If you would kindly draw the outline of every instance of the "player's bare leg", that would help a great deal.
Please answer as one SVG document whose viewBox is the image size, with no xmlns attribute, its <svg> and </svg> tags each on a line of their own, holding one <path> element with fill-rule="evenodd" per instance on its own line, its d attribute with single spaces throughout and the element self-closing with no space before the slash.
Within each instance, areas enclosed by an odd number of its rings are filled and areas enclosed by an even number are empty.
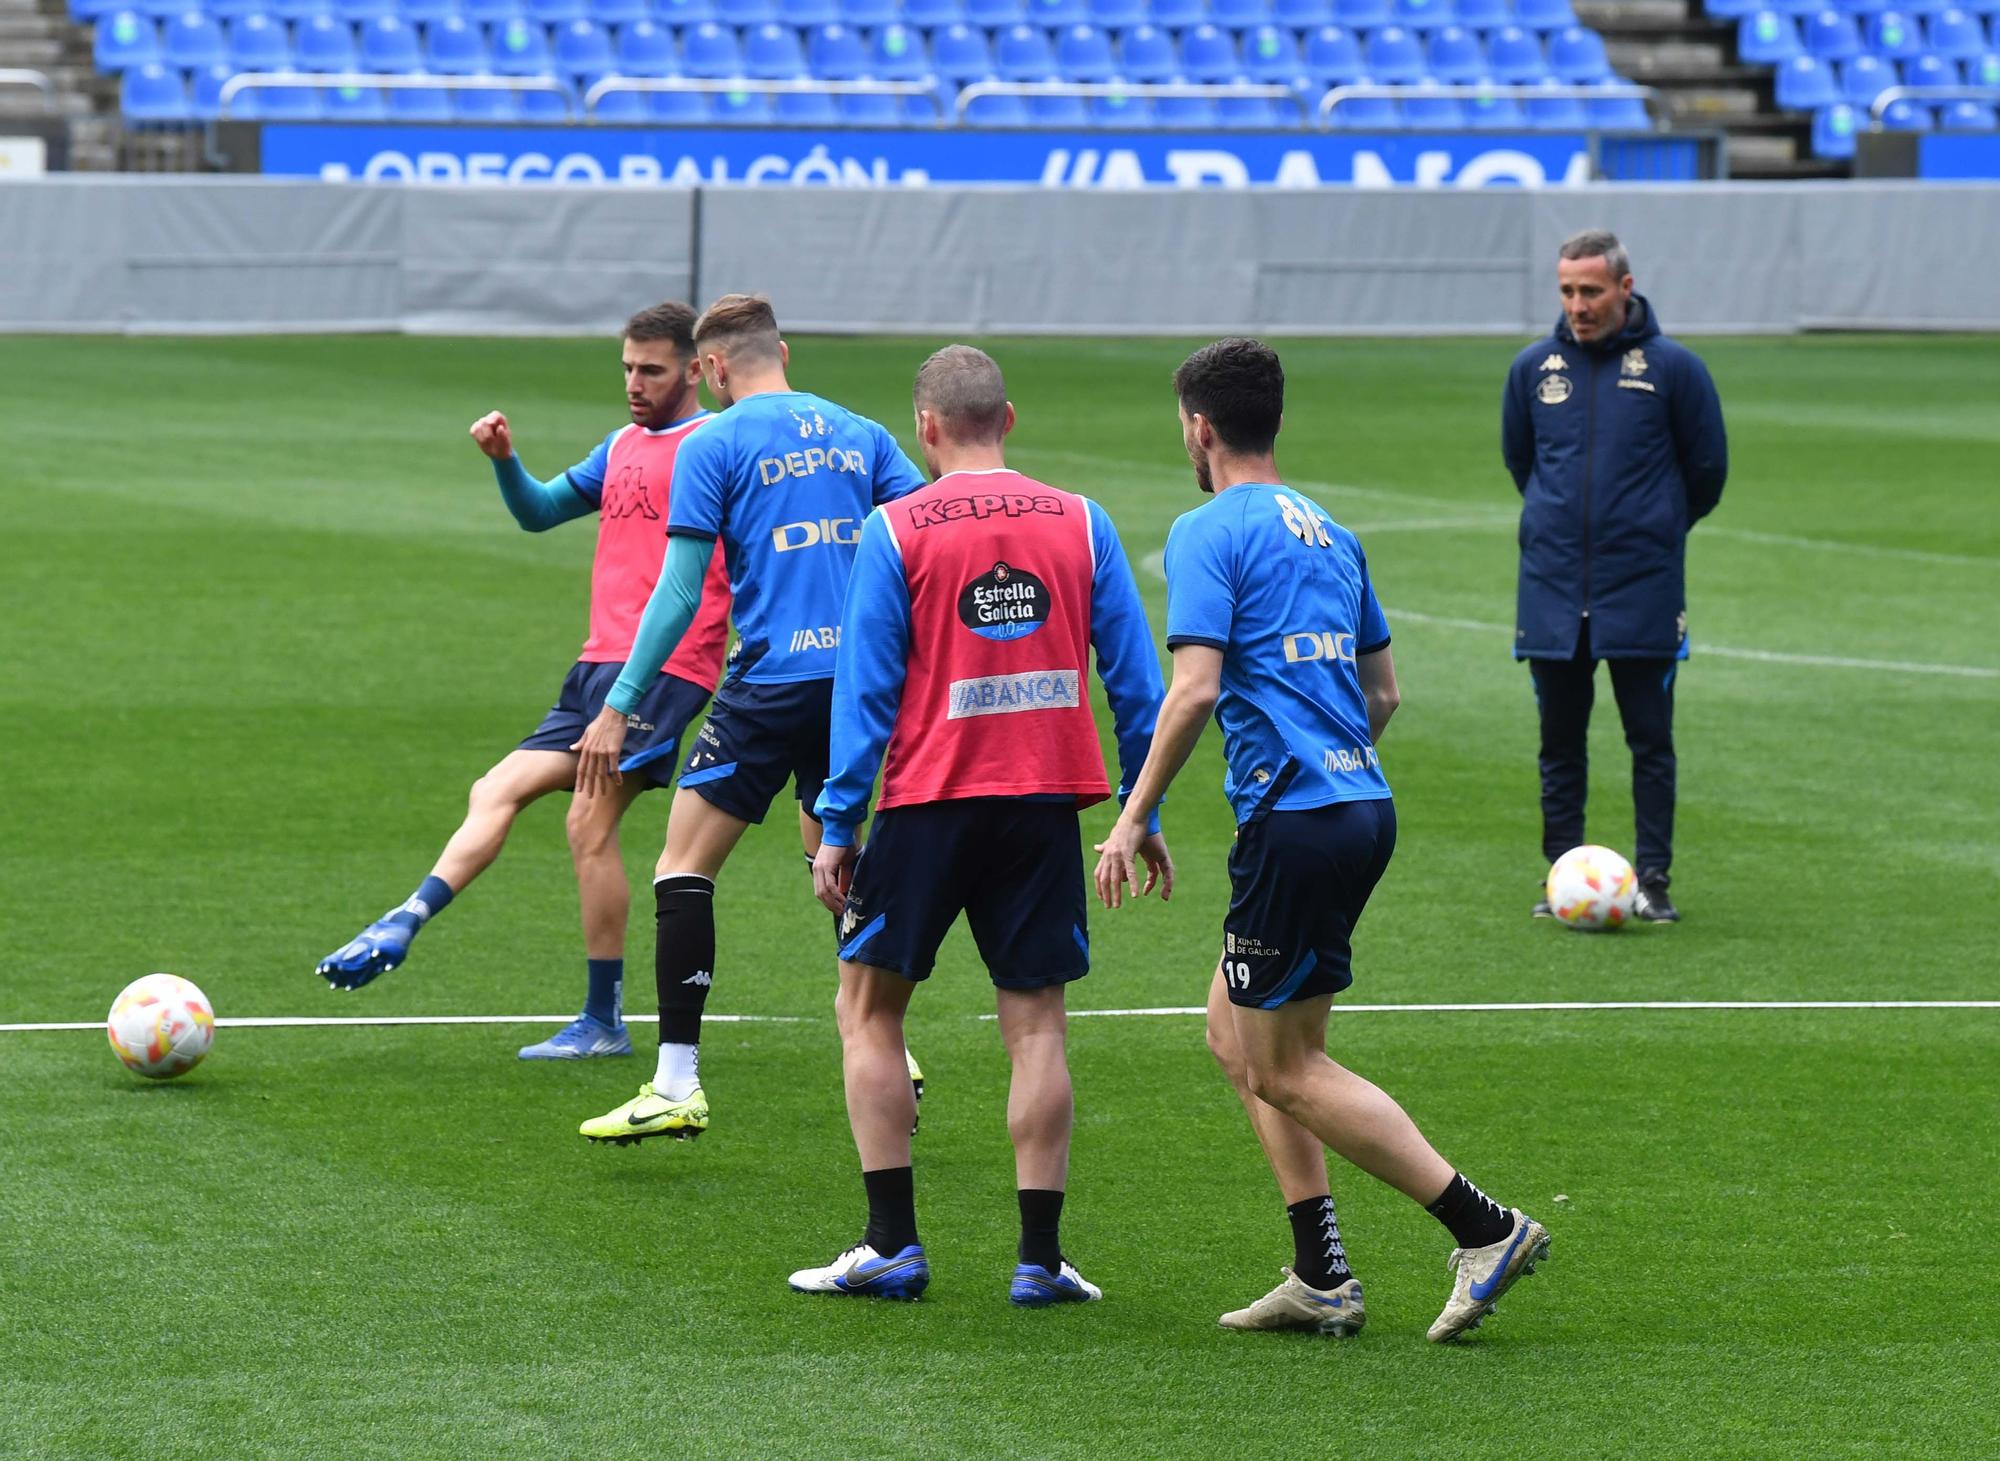
<svg viewBox="0 0 2000 1461">
<path fill-rule="evenodd" d="M 1007 1121 L 1016 1157 L 1017 1193 L 1022 1225 L 1017 1266 L 1010 1284 L 1009 1301 L 1027 1308 L 1098 1299 L 1102 1293 L 1063 1258 L 1058 1230 L 1065 1197 L 1073 1121 L 1073 1090 L 1066 1057 L 1066 1016 L 1063 985 L 1036 990 L 996 990 L 998 1019 L 1012 1068 Z"/>
<path fill-rule="evenodd" d="M 843 1073 L 850 1124 L 863 1171 L 911 1166 L 911 1128 L 916 1111 L 903 1057 L 905 1013 L 916 985 L 898 974 L 849 961 L 841 961 L 835 1013 L 843 1047 Z"/>
<path fill-rule="evenodd" d="M 1219 964 L 1209 992 L 1206 1023 L 1208 1046 L 1235 1089 L 1276 1178 L 1287 1206 L 1330 1192 L 1324 1145 L 1317 1136 L 1254 1094 L 1222 974 Z"/>
<path fill-rule="evenodd" d="M 607 795 L 573 797 L 566 821 L 566 830 L 579 890 L 580 911 L 587 957 L 595 959 L 623 959 L 629 914 L 630 890 L 620 849 L 619 832 L 622 817 L 648 784 L 640 777 L 628 776 Z"/>
</svg>

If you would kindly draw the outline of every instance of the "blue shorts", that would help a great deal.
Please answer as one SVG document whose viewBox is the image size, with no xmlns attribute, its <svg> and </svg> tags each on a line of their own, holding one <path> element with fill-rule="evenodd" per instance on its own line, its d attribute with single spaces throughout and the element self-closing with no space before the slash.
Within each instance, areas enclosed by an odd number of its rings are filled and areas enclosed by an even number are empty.
<svg viewBox="0 0 2000 1461">
<path fill-rule="evenodd" d="M 1228 863 L 1233 895 L 1225 923 L 1223 970 L 1228 997 L 1235 1005 L 1271 1009 L 1287 1003 L 1341 992 L 1352 983 L 1350 943 L 1353 928 L 1394 853 L 1397 823 L 1392 799 L 1339 802 L 1308 810 L 1274 811 L 1240 826 Z"/>
<path fill-rule="evenodd" d="M 1087 917 L 1078 816 L 1074 803 L 979 797 L 881 810 L 859 859 L 841 923 L 841 958 L 921 981 L 930 975 L 939 946 L 962 911 L 996 987 L 1027 990 L 1068 983 L 1089 972 Z"/>
<path fill-rule="evenodd" d="M 750 823 L 760 823 L 788 779 L 795 781 L 796 798 L 810 815 L 828 774 L 832 682 L 831 678 L 772 684 L 730 681 L 717 691 L 709 715 L 695 738 L 680 779 L 681 788 L 692 790 L 726 813 Z"/>
<path fill-rule="evenodd" d="M 627 717 L 628 730 L 620 772 L 640 771 L 653 785 L 670 785 L 680 737 L 710 696 L 705 687 L 672 674 L 660 674 L 634 714 Z M 566 675 L 557 701 L 534 732 L 520 743 L 520 749 L 569 751 L 600 712 L 623 667 L 622 663 L 578 662 Z"/>
</svg>

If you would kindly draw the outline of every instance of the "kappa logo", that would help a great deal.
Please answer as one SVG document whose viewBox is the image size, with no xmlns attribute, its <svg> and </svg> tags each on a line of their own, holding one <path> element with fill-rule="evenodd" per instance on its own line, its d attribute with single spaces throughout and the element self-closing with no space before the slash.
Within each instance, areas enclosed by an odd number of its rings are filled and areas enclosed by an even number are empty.
<svg viewBox="0 0 2000 1461">
<path fill-rule="evenodd" d="M 844 940 L 850 938 L 859 926 L 861 919 L 861 914 L 858 908 L 850 906 L 844 911 L 839 926 L 840 937 Z"/>
<path fill-rule="evenodd" d="M 965 520 L 980 520 L 997 515 L 1013 518 L 1029 514 L 1064 516 L 1065 507 L 1061 497 L 1044 494 L 1013 493 L 1009 494 L 982 494 L 934 500 L 911 504 L 911 520 L 913 528 L 922 529 Z"/>
<path fill-rule="evenodd" d="M 823 437 L 829 434 L 829 429 L 824 420 L 817 411 L 812 412 L 809 420 L 797 411 L 788 411 L 797 427 L 798 434 L 803 440 L 816 436 Z"/>
<path fill-rule="evenodd" d="M 1537 387 L 1536 396 L 1542 403 L 1551 406 L 1561 404 L 1571 397 L 1573 386 L 1572 382 L 1568 376 L 1558 374 L 1544 376 Z"/>
<path fill-rule="evenodd" d="M 651 501 L 643 475 L 643 469 L 637 466 L 627 466 L 621 469 L 615 482 L 607 483 L 603 492 L 600 510 L 606 520 L 618 520 L 635 517 L 658 521 L 660 514 Z"/>
<path fill-rule="evenodd" d="M 1541 364 L 1538 368 L 1540 372 L 1557 371 L 1567 370 L 1566 360 L 1558 353 L 1551 353 Z"/>
<path fill-rule="evenodd" d="M 704 970 L 698 970 L 693 974 L 680 982 L 684 985 L 693 985 L 706 988 L 712 986 L 712 975 L 710 971 Z"/>
<path fill-rule="evenodd" d="M 1626 353 L 1621 363 L 1621 376 L 1636 377 L 1645 375 L 1649 367 L 1642 348 L 1635 347 Z"/>
</svg>

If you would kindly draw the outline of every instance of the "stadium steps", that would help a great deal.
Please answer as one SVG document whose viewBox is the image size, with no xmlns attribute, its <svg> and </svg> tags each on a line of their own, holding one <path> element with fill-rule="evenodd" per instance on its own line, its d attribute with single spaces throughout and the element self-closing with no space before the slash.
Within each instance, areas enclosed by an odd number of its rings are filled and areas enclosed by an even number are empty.
<svg viewBox="0 0 2000 1461">
<path fill-rule="evenodd" d="M 1699 0 L 1579 0 L 1575 7 L 1580 22 L 1603 34 L 1608 58 L 1618 71 L 1639 83 L 1657 88 L 1667 118 L 1677 126 L 1721 129 L 1727 133 L 1730 172 L 1735 178 L 1772 180 L 1847 176 L 1849 165 L 1813 158 L 1810 146 L 1810 118 L 1787 115 L 1776 109 L 1771 67 L 1743 64 L 1737 56 L 1735 26 L 1706 16 Z"/>
<path fill-rule="evenodd" d="M 56 90 L 55 109 L 70 120 L 70 166 L 73 171 L 160 170 L 190 170 L 195 164 L 149 165 L 148 148 L 143 142 L 128 155 L 121 142 L 125 134 L 118 115 L 119 101 L 117 80 L 97 73 L 91 52 L 90 28 L 70 22 L 64 0 L 0 0 L 0 66 L 26 65 L 49 76 Z M 20 45 L 29 45 L 32 39 L 44 39 L 34 50 L 45 59 L 34 61 L 16 60 L 16 35 Z"/>
</svg>

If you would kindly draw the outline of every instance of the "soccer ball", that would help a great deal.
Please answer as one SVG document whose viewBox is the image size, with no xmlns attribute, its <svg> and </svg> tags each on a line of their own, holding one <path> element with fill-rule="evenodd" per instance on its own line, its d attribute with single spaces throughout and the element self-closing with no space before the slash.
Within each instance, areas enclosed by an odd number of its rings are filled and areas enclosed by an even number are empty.
<svg viewBox="0 0 2000 1461">
<path fill-rule="evenodd" d="M 1554 916 L 1569 928 L 1584 930 L 1616 929 L 1631 918 L 1637 888 L 1633 867 L 1617 852 L 1601 846 L 1583 845 L 1564 853 L 1551 868 L 1546 883 L 1546 895 Z"/>
<path fill-rule="evenodd" d="M 148 1078 L 167 1080 L 194 1068 L 210 1050 L 214 1035 L 214 1017 L 208 1000 L 193 982 L 168 973 L 152 973 L 129 984 L 115 1000 L 107 1020 L 107 1035 L 113 1051 L 130 1070 Z"/>
</svg>

